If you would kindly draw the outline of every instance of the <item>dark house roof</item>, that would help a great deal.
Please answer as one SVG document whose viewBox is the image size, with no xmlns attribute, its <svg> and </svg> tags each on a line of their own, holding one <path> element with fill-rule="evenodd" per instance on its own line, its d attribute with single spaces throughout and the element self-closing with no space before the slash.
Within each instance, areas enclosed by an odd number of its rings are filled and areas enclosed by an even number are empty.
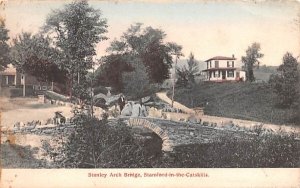
<svg viewBox="0 0 300 188">
<path fill-rule="evenodd" d="M 213 60 L 236 60 L 236 58 L 234 57 L 230 57 L 220 56 L 216 56 L 214 57 L 209 59 L 204 62 L 207 62 Z"/>
</svg>

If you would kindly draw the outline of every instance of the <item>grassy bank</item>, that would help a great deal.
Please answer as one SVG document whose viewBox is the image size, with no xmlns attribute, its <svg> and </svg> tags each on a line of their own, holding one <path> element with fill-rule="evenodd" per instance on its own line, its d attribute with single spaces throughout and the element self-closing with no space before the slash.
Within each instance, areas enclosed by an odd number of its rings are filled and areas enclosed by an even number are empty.
<svg viewBox="0 0 300 188">
<path fill-rule="evenodd" d="M 189 107 L 204 107 L 205 114 L 210 115 L 219 116 L 242 119 L 265 122 L 265 123 L 284 124 L 300 124 L 294 120 L 299 116 L 294 108 L 287 109 L 279 108 L 277 105 L 277 98 L 267 83 L 201 83 L 189 89 L 183 88 L 177 88 L 175 92 L 175 100 Z M 168 92 L 168 96 L 171 97 L 171 92 Z"/>
</svg>

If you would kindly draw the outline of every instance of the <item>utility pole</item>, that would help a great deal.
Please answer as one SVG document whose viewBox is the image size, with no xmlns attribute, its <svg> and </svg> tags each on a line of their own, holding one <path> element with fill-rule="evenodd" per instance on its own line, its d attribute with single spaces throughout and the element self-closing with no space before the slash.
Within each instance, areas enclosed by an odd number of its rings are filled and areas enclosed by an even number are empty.
<svg viewBox="0 0 300 188">
<path fill-rule="evenodd" d="M 23 82 L 23 97 L 27 96 L 26 95 L 26 86 L 25 82 L 26 84 L 25 79 L 25 73 L 23 74 L 22 75 L 23 80 L 22 78 Z"/>
<path fill-rule="evenodd" d="M 175 65 L 174 70 L 173 81 L 172 96 L 172 102 L 171 106 L 173 109 L 174 99 L 175 90 L 175 86 L 176 82 L 175 84 L 176 80 L 175 82 L 176 77 L 176 73 L 177 63 L 178 56 L 176 56 Z"/>
</svg>

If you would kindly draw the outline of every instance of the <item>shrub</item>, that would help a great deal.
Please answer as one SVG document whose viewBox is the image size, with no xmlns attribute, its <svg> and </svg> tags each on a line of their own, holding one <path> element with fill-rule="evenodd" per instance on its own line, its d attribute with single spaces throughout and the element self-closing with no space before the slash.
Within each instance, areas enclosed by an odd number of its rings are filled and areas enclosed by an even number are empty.
<svg viewBox="0 0 300 188">
<path fill-rule="evenodd" d="M 99 120 L 83 114 L 77 114 L 74 119 L 76 126 L 75 130 L 68 137 L 66 143 L 63 144 L 54 162 L 55 167 L 74 168 L 116 168 L 151 167 L 151 165 L 145 152 L 141 146 L 135 141 L 129 130 L 122 122 L 118 122 L 118 125 L 114 126 L 109 126 L 106 118 Z M 49 149 L 48 151 L 48 155 L 53 155 Z"/>
<path fill-rule="evenodd" d="M 161 167 L 186 168 L 237 168 L 256 168 L 260 167 L 267 168 L 291 168 L 300 167 L 300 142 L 296 140 L 294 135 L 280 134 L 282 135 L 263 135 L 255 137 L 251 140 L 247 140 L 243 141 L 235 139 L 229 137 L 225 137 L 220 140 L 221 142 L 214 143 L 198 144 L 188 145 L 176 147 L 174 153 L 161 164 Z"/>
</svg>

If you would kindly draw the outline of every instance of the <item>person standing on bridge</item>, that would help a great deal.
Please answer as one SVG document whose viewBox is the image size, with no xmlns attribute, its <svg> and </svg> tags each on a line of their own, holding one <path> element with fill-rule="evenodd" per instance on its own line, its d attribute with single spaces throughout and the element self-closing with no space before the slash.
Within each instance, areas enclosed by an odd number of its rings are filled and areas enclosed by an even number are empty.
<svg viewBox="0 0 300 188">
<path fill-rule="evenodd" d="M 122 93 L 119 99 L 118 98 L 118 103 L 120 110 L 120 115 L 125 105 L 125 98 L 123 94 Z"/>
</svg>

